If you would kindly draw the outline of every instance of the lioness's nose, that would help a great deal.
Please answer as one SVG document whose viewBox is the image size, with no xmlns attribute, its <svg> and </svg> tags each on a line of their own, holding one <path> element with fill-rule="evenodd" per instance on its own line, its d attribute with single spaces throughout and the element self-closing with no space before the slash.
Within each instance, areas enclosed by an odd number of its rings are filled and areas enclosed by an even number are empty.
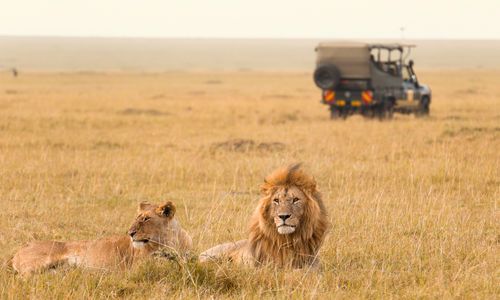
<svg viewBox="0 0 500 300">
<path fill-rule="evenodd" d="M 132 238 L 136 233 L 136 230 L 134 229 L 130 229 L 128 233 Z"/>
<path fill-rule="evenodd" d="M 279 218 L 283 220 L 284 221 L 290 217 L 292 215 L 288 214 L 279 214 Z"/>
</svg>

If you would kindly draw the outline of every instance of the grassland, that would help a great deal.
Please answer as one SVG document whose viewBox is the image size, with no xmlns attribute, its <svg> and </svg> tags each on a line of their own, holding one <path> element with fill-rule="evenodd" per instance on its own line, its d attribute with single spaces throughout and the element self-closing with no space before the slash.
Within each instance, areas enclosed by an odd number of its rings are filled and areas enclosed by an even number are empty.
<svg viewBox="0 0 500 300">
<path fill-rule="evenodd" d="M 96 272 L 69 268 L 24 279 L 18 277 L 4 264 L 0 272 L 0 297 L 4 299 L 30 298 L 47 299 L 119 297 L 138 298 L 200 297 L 287 298 L 500 298 L 499 226 L 500 172 L 500 71 L 441 71 L 421 72 L 421 81 L 431 84 L 434 95 L 430 117 L 423 119 L 398 114 L 393 121 L 382 122 L 353 117 L 345 121 L 331 122 L 308 73 L 237 72 L 105 73 L 26 73 L 15 79 L 5 72 L 0 74 L 0 258 L 4 262 L 18 247 L 34 239 L 87 239 L 126 232 L 139 201 L 175 201 L 182 225 L 193 235 L 195 254 L 219 242 L 244 238 L 249 216 L 259 196 L 259 186 L 264 176 L 278 166 L 299 161 L 315 176 L 326 201 L 332 226 L 322 251 L 323 269 L 318 273 L 266 269 L 251 270 L 229 265 L 201 265 L 194 261 L 182 263 L 153 259 L 137 265 L 128 272 Z"/>
</svg>

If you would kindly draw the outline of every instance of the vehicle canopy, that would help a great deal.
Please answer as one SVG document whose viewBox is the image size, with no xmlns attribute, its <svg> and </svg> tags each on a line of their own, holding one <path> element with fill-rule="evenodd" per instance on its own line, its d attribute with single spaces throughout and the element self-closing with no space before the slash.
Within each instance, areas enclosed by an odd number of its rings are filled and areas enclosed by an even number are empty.
<svg viewBox="0 0 500 300">
<path fill-rule="evenodd" d="M 317 66 L 329 64 L 334 64 L 339 70 L 343 78 L 348 79 L 371 78 L 371 62 L 397 62 L 403 65 L 403 53 L 406 47 L 408 49 L 415 47 L 414 45 L 392 43 L 380 44 L 373 44 L 357 42 L 323 42 L 318 45 L 316 49 L 317 55 Z M 394 57 L 391 55 L 394 50 L 400 53 Z"/>
<path fill-rule="evenodd" d="M 370 77 L 370 50 L 369 45 L 364 43 L 344 42 L 328 42 L 324 43 L 320 43 L 316 48 L 317 56 L 317 66 L 328 64 L 333 64 L 338 68 L 341 73 L 343 78 L 366 78 Z"/>
</svg>

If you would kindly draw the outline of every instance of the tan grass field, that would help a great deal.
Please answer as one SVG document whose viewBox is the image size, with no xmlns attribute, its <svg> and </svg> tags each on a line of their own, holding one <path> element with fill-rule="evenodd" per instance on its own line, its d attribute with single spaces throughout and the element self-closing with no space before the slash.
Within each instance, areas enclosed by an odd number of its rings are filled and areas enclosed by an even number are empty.
<svg viewBox="0 0 500 300">
<path fill-rule="evenodd" d="M 314 175 L 324 196 L 332 226 L 322 250 L 322 271 L 314 274 L 305 270 L 283 271 L 266 268 L 254 270 L 228 265 L 219 266 L 151 259 L 126 272 L 104 272 L 68 268 L 23 279 L 16 275 L 4 264 L 0 272 L 0 298 L 72 299 L 77 298 L 231 298 L 500 298 L 500 210 L 500 71 L 428 71 L 420 72 L 420 80 L 432 86 L 434 97 L 429 118 L 417 119 L 412 116 L 397 115 L 394 120 L 382 122 L 353 117 L 343 121 L 330 122 L 327 107 L 319 104 L 319 94 L 309 73 L 236 72 L 106 73 L 24 73 L 16 79 L 8 73 L 0 73 L 0 257 L 5 263 L 18 247 L 34 239 L 87 239 L 125 232 L 133 219 L 138 201 L 172 200 L 178 205 L 178 218 L 193 237 L 196 254 L 219 242 L 244 238 L 249 217 L 259 197 L 259 186 L 266 174 L 278 166 L 299 161 Z M 230 144 L 235 138 L 246 141 Z"/>
</svg>

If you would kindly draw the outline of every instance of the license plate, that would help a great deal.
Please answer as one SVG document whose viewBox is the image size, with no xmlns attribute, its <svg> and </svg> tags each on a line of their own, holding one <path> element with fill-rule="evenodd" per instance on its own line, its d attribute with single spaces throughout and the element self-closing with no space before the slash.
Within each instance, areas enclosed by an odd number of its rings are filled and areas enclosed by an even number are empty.
<svg viewBox="0 0 500 300">
<path fill-rule="evenodd" d="M 357 100 L 353 100 L 352 102 L 351 100 L 351 106 L 356 107 L 360 107 L 361 105 L 361 101 Z"/>
<path fill-rule="evenodd" d="M 338 106 L 345 106 L 346 103 L 345 100 L 338 100 L 334 103 Z"/>
</svg>

